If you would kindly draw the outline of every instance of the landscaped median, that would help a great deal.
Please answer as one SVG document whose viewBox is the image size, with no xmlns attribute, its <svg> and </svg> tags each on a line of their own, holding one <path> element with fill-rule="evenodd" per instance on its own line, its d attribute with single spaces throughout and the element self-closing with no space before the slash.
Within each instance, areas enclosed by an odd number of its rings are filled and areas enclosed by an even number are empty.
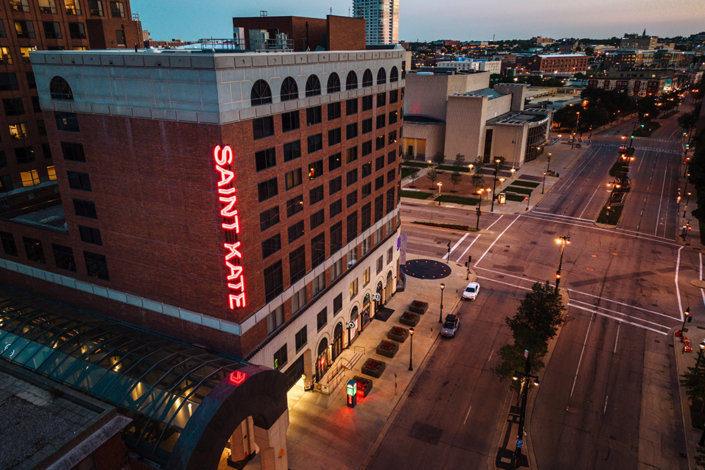
<svg viewBox="0 0 705 470">
<path fill-rule="evenodd" d="M 401 190 L 400 195 L 402 197 L 418 199 L 427 199 L 433 195 L 433 193 L 426 192 L 420 191 L 405 190 Z"/>
<path fill-rule="evenodd" d="M 476 198 L 466 197 L 454 195 L 442 194 L 441 196 L 436 198 L 435 201 L 439 201 L 442 203 L 452 203 L 464 205 L 471 205 L 473 206 L 479 204 L 480 199 Z"/>
<path fill-rule="evenodd" d="M 473 232 L 477 231 L 476 228 L 463 225 L 446 224 L 429 222 L 416 221 L 412 221 L 411 224 L 423 225 L 440 228 Z"/>
</svg>

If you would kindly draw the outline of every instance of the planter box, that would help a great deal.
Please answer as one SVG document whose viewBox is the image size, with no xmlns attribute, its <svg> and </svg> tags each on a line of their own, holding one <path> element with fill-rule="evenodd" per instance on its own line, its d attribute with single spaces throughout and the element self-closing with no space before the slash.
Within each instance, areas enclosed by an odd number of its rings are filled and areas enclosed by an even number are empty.
<svg viewBox="0 0 705 470">
<path fill-rule="evenodd" d="M 393 358 L 396 354 L 398 352 L 399 346 L 397 343 L 385 340 L 384 339 L 376 349 L 376 353 L 386 357 Z M 386 349 L 382 347 L 385 345 L 392 349 Z"/>
<path fill-rule="evenodd" d="M 353 378 L 357 383 L 357 393 L 358 397 L 363 398 L 369 395 L 370 392 L 373 387 L 373 380 L 358 376 L 354 376 Z"/>
<path fill-rule="evenodd" d="M 366 375 L 376 378 L 380 378 L 381 374 L 383 373 L 386 366 L 385 362 L 370 358 L 362 365 L 361 372 Z M 379 365 L 375 368 L 368 367 L 372 364 L 377 364 Z"/>
<path fill-rule="evenodd" d="M 402 343 L 408 338 L 409 334 L 408 330 L 400 327 L 394 327 L 388 332 L 387 337 L 392 340 L 397 342 Z M 403 330 L 395 333 L 395 329 L 398 330 Z"/>
<path fill-rule="evenodd" d="M 416 314 L 425 314 L 428 309 L 428 303 L 426 302 L 422 302 L 414 300 L 409 306 L 409 311 Z"/>
<path fill-rule="evenodd" d="M 408 312 L 404 312 L 404 313 L 400 318 L 400 322 L 405 325 L 407 325 L 413 327 L 417 325 L 419 323 L 420 319 L 420 315 L 413 313 Z"/>
</svg>

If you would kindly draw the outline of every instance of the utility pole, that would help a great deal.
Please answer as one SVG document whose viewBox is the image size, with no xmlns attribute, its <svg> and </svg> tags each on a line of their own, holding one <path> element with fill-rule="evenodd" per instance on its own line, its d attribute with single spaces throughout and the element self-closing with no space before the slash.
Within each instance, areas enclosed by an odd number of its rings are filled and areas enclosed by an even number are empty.
<svg viewBox="0 0 705 470">
<path fill-rule="evenodd" d="M 521 389 L 520 387 L 521 400 L 520 417 L 518 430 L 514 463 L 515 468 L 521 467 L 522 450 L 524 443 L 524 431 L 526 408 L 528 396 L 529 383 L 529 379 L 533 379 L 533 385 L 538 386 L 539 384 L 538 377 L 530 374 L 531 370 L 529 351 L 525 349 L 525 369 L 524 373 L 518 372 L 513 375 L 513 380 L 518 380 L 521 376 Z"/>
<path fill-rule="evenodd" d="M 556 239 L 556 243 L 561 244 L 561 251 L 559 265 L 558 269 L 556 273 L 556 293 L 560 292 L 559 291 L 560 278 L 561 278 L 562 263 L 565 247 L 568 244 L 570 244 L 570 236 L 564 236 Z"/>
</svg>

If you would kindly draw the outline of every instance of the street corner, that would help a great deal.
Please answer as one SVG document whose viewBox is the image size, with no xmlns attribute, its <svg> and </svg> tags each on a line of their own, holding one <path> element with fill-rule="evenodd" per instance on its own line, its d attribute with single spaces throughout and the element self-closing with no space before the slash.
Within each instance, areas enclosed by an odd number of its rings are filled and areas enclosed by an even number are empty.
<svg viewBox="0 0 705 470">
<path fill-rule="evenodd" d="M 693 279 L 690 281 L 691 285 L 692 285 L 699 288 L 705 288 L 705 280 L 697 279 Z"/>
<path fill-rule="evenodd" d="M 567 315 L 567 311 L 569 300 L 570 302 L 569 292 L 567 288 L 559 288 L 559 294 L 561 297 L 562 305 L 566 308 L 565 312 L 564 317 Z"/>
</svg>

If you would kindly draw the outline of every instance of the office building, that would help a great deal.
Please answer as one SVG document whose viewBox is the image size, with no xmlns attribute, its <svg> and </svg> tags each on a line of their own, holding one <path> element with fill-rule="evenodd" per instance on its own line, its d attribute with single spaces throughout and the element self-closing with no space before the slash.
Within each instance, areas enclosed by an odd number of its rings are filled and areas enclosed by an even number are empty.
<svg viewBox="0 0 705 470">
<path fill-rule="evenodd" d="M 368 45 L 387 44 L 397 44 L 399 39 L 398 35 L 399 21 L 399 0 L 353 0 L 353 13 L 355 17 L 366 19 L 366 41 Z"/>
<path fill-rule="evenodd" d="M 574 54 L 536 54 L 532 56 L 523 58 L 522 63 L 525 68 L 529 71 L 550 74 L 554 74 L 558 73 L 565 74 L 585 73 L 587 69 L 588 59 L 586 55 L 582 53 Z"/>
</svg>

